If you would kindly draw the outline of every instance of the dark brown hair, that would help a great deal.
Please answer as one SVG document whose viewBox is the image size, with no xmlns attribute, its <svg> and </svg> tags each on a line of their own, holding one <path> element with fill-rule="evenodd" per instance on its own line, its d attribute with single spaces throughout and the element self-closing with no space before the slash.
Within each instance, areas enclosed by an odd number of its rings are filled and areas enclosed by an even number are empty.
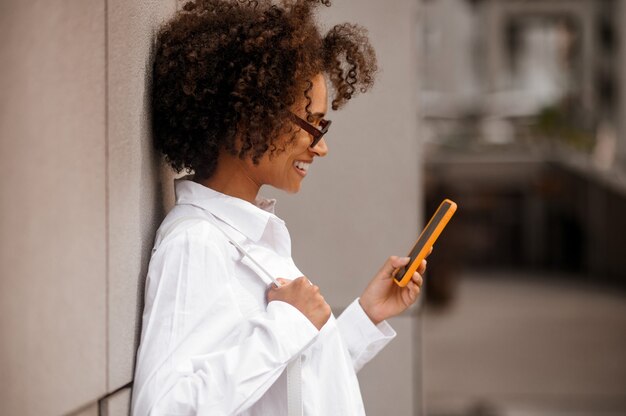
<svg viewBox="0 0 626 416">
<path fill-rule="evenodd" d="M 158 31 L 153 78 L 153 128 L 155 147 L 164 153 L 169 164 L 178 172 L 182 170 L 193 171 L 201 178 L 209 178 L 215 170 L 219 151 L 227 151 L 242 158 L 251 157 L 256 164 L 265 153 L 278 151 L 276 140 L 280 132 L 296 129 L 289 120 L 289 109 L 296 103 L 308 101 L 306 109 L 309 114 L 310 99 L 307 94 L 312 85 L 310 80 L 317 74 L 325 73 L 332 87 L 332 110 L 338 110 L 357 93 L 366 91 L 372 86 L 377 68 L 375 54 L 364 29 L 356 25 L 346 23 L 334 26 L 322 37 L 315 21 L 314 12 L 319 3 L 330 6 L 329 0 L 284 0 L 278 6 L 269 1 L 197 0 L 186 3 L 180 11 Z"/>
</svg>

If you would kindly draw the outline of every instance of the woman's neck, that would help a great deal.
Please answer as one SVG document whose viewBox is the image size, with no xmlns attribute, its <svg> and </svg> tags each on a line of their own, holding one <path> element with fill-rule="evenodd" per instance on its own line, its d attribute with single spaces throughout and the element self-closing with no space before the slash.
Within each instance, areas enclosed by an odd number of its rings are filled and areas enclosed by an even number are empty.
<svg viewBox="0 0 626 416">
<path fill-rule="evenodd" d="M 247 167 L 244 161 L 235 156 L 230 155 L 223 151 L 218 160 L 217 166 L 212 176 L 207 179 L 201 180 L 195 180 L 199 183 L 221 193 L 238 198 L 242 199 L 254 204 L 261 186 L 254 180 Z"/>
</svg>

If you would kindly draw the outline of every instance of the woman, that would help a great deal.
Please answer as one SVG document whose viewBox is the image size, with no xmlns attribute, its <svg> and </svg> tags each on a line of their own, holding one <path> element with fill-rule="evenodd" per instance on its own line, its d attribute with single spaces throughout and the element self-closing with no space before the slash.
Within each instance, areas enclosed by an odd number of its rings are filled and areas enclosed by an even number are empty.
<svg viewBox="0 0 626 416">
<path fill-rule="evenodd" d="M 258 197 L 260 187 L 267 184 L 291 193 L 298 192 L 314 159 L 327 155 L 327 78 L 333 89 L 332 109 L 337 110 L 355 95 L 370 88 L 376 68 L 375 55 L 363 29 L 351 24 L 336 25 L 323 37 L 312 19 L 316 1 L 284 1 L 281 7 L 262 2 L 245 3 L 222 0 L 200 0 L 188 3 L 158 34 L 154 73 L 154 124 L 155 144 L 176 171 L 187 170 L 195 174 L 176 181 L 176 205 L 159 227 L 148 272 L 142 332 L 133 391 L 133 415 L 288 415 L 296 408 L 305 415 L 364 415 L 356 372 L 396 335 L 385 319 L 401 313 L 417 299 L 426 263 L 403 290 L 392 282 L 391 272 L 407 263 L 409 258 L 390 257 L 363 292 L 336 320 L 316 285 L 300 273 L 291 257 L 290 237 L 283 221 L 273 214 L 273 201 Z M 263 270 L 280 281 L 280 286 L 271 284 Z"/>
</svg>

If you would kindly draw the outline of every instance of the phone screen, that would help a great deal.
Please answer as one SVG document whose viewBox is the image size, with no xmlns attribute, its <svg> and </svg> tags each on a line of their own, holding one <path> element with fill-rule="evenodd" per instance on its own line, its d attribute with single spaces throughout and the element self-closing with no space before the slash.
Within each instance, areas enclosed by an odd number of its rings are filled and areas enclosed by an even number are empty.
<svg viewBox="0 0 626 416">
<path fill-rule="evenodd" d="M 442 220 L 443 220 L 448 211 L 452 208 L 452 203 L 444 201 L 430 220 L 427 226 L 423 231 L 409 255 L 411 259 L 407 265 L 399 269 L 399 270 L 394 277 L 398 282 L 402 279 L 407 270 L 419 254 L 425 247 L 429 239 L 433 234 Z"/>
</svg>

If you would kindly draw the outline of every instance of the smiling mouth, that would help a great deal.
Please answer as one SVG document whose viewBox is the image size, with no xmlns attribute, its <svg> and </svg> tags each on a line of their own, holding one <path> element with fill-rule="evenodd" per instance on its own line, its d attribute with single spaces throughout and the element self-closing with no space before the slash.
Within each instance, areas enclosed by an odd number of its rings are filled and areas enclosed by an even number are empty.
<svg viewBox="0 0 626 416">
<path fill-rule="evenodd" d="M 309 163 L 301 161 L 295 161 L 293 165 L 297 172 L 303 176 L 305 176 L 306 175 L 308 170 L 311 163 Z"/>
</svg>

